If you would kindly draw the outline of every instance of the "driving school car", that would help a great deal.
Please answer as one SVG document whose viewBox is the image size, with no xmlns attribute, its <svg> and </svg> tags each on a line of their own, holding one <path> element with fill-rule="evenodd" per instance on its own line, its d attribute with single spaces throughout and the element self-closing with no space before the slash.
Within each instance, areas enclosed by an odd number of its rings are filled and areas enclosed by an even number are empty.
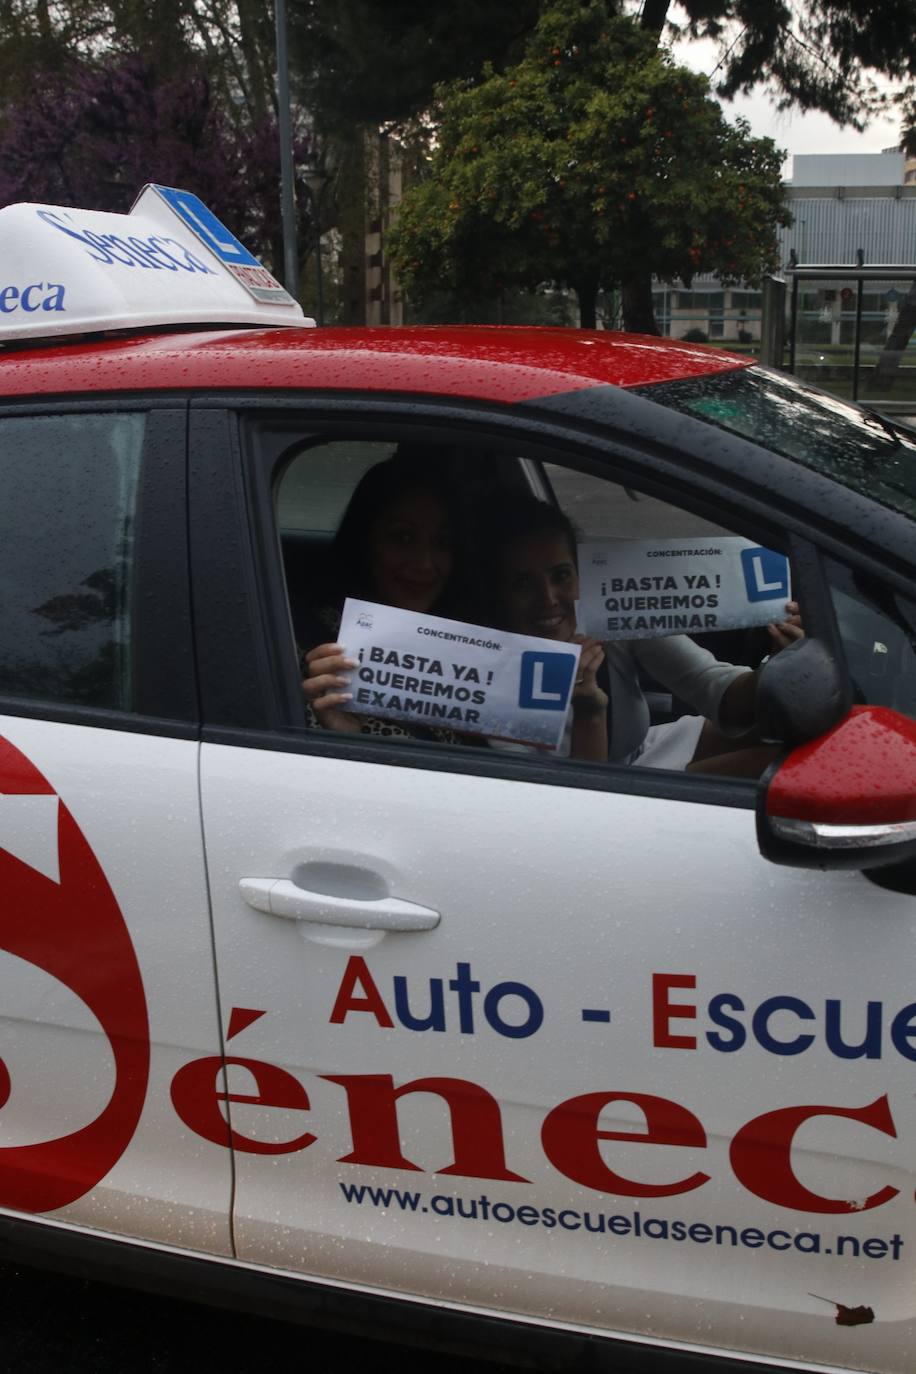
<svg viewBox="0 0 916 1374">
<path fill-rule="evenodd" d="M 191 194 L 147 186 L 129 216 L 30 204 L 0 210 L 0 263 L 0 1254 L 369 1332 L 408 1328 L 426 1341 L 559 1368 L 589 1358 L 595 1367 L 768 1368 L 908 1372 L 916 1361 L 916 662 L 916 445 L 887 421 L 723 353 L 658 339 L 538 329 L 313 330 L 283 289 Z M 474 511 L 518 491 L 560 503 L 590 540 L 656 540 L 663 579 L 686 542 L 741 538 L 756 552 L 756 588 L 781 615 L 787 588 L 767 571 L 766 551 L 787 558 L 807 637 L 768 659 L 755 630 L 706 639 L 718 656 L 758 667 L 758 725 L 780 754 L 762 780 L 576 762 L 547 754 L 309 729 L 300 691 L 297 642 L 329 541 L 361 473 L 406 445 L 451 472 Z M 622 602 L 668 592 L 607 585 L 611 618 L 645 613 Z"/>
</svg>

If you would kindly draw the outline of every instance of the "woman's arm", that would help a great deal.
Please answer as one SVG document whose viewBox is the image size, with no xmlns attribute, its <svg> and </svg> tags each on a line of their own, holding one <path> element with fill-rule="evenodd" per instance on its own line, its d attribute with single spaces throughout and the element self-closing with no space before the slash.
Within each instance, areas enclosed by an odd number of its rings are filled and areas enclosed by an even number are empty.
<svg viewBox="0 0 916 1374">
<path fill-rule="evenodd" d="M 649 673 L 701 715 L 712 721 L 729 735 L 738 736 L 752 729 L 755 722 L 756 690 L 757 674 L 749 668 L 724 663 L 683 634 L 635 643 L 634 650 L 639 661 Z M 790 602 L 786 604 L 787 618 L 768 627 L 776 652 L 804 635 L 797 603 Z"/>
<path fill-rule="evenodd" d="M 604 659 L 604 650 L 597 640 L 575 636 L 573 641 L 582 646 L 571 702 L 572 718 L 570 757 L 606 763 L 608 756 L 608 728 L 607 721 L 608 697 L 598 684 L 596 675 Z"/>
</svg>

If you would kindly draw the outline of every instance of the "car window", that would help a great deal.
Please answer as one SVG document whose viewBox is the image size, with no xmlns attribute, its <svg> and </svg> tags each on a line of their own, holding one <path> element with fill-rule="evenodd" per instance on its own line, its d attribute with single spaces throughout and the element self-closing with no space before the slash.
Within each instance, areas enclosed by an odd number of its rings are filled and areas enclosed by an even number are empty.
<svg viewBox="0 0 916 1374">
<path fill-rule="evenodd" d="M 724 622 L 713 611 L 721 599 L 713 576 L 693 587 L 684 575 L 687 540 L 699 541 L 703 553 L 718 556 L 727 543 L 753 542 L 753 531 L 733 529 L 641 491 L 576 471 L 559 461 L 543 464 L 548 508 L 569 516 L 577 534 L 588 540 L 612 540 L 610 558 L 636 557 L 634 541 L 662 541 L 646 579 L 626 577 L 607 589 L 614 601 L 595 636 L 606 642 L 600 679 L 582 674 L 595 702 L 602 700 L 607 734 L 600 762 L 628 764 L 644 758 L 649 727 L 683 726 L 684 743 L 651 766 L 681 768 L 699 756 L 701 732 L 716 735 L 709 757 L 743 748 L 744 727 L 725 719 L 724 697 L 735 681 L 759 663 L 774 646 L 765 625 Z M 311 510 L 325 510 L 336 457 L 352 476 L 352 449 L 344 442 L 312 445 L 278 468 L 275 504 L 286 573 L 289 607 L 300 661 L 315 647 L 339 639 L 340 614 L 345 596 L 435 614 L 458 622 L 536 638 L 572 641 L 582 609 L 565 591 L 548 607 L 517 597 L 510 617 L 506 590 L 494 586 L 495 569 L 503 567 L 504 546 L 511 541 L 514 503 L 535 500 L 522 457 L 491 454 L 473 446 L 448 448 L 448 462 L 431 464 L 446 471 L 458 540 L 432 604 L 421 607 L 368 588 L 365 567 L 357 574 L 358 551 L 342 568 L 327 537 L 312 541 L 303 531 L 316 529 Z M 466 720 L 458 711 L 449 714 L 418 698 L 409 707 L 417 716 L 376 722 L 363 710 L 343 726 L 320 695 L 317 715 L 308 691 L 310 727 L 351 728 L 366 735 L 407 736 L 457 747 L 503 747 L 517 743 L 463 729 Z M 600 760 L 575 741 L 571 714 L 556 753 L 588 763 Z M 405 693 L 424 691 L 411 674 L 398 674 L 400 660 L 390 659 L 395 674 L 384 679 Z M 300 528 L 291 529 L 284 513 L 293 469 Z M 407 582 L 438 577 L 435 553 L 420 574 L 408 569 Z M 772 605 L 772 619 L 784 619 L 789 578 Z M 343 669 L 334 665 L 306 670 L 306 675 L 332 677 Z M 430 684 L 429 699 L 436 704 L 448 685 Z M 366 678 L 364 664 L 341 691 Z M 380 444 L 375 448 L 384 460 L 393 449 Z M 430 730 L 423 722 L 435 713 L 437 726 Z M 375 673 L 373 688 L 383 686 L 381 673 Z"/>
<path fill-rule="evenodd" d="M 861 703 L 886 706 L 916 718 L 916 604 L 897 594 L 879 579 L 848 568 L 831 560 L 827 565 L 836 616 L 856 699 Z"/>
<path fill-rule="evenodd" d="M 131 608 L 133 536 L 144 420 L 140 414 L 83 414 L 73 415 L 9 416 L 0 419 L 0 495 L 4 532 L 0 547 L 0 693 L 9 696 L 124 710 L 131 708 Z"/>
<path fill-rule="evenodd" d="M 697 417 L 717 427 L 748 438 L 904 514 L 916 517 L 916 437 L 912 430 L 900 428 L 884 417 L 807 386 L 795 379 L 754 367 L 669 383 L 655 384 L 640 389 L 651 400 Z"/>
<path fill-rule="evenodd" d="M 557 501 L 570 517 L 579 532 L 586 537 L 671 538 L 728 533 L 723 527 L 647 493 L 556 464 L 548 463 L 543 466 Z"/>
<path fill-rule="evenodd" d="M 288 462 L 276 487 L 277 522 L 282 532 L 329 536 L 336 529 L 356 485 L 368 468 L 394 453 L 394 442 L 352 440 L 321 442 L 300 450 Z"/>
</svg>

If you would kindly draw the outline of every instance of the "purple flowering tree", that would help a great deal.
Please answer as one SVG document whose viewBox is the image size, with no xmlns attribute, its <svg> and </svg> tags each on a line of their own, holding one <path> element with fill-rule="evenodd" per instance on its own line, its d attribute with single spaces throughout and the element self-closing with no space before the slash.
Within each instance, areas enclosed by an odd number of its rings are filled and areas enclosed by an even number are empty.
<svg viewBox="0 0 916 1374">
<path fill-rule="evenodd" d="M 217 97 L 202 65 L 190 61 L 162 76 L 141 56 L 110 53 L 100 62 L 72 58 L 63 68 L 35 72 L 29 95 L 6 107 L 0 118 L 0 206 L 22 200 L 126 212 L 143 184 L 153 181 L 194 191 L 243 242 L 272 266 L 280 267 L 281 220 L 278 179 L 279 157 L 276 120 L 270 113 L 253 124 L 231 119 Z M 307 194 L 300 188 L 299 211 L 305 242 L 309 236 Z M 299 137 L 295 153 L 297 163 L 308 161 L 308 137 Z"/>
</svg>

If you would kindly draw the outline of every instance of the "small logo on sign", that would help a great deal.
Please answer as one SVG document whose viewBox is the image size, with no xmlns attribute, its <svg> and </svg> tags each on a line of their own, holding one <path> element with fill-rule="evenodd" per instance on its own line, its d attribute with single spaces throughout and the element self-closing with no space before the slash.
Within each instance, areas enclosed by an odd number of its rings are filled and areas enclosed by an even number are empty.
<svg viewBox="0 0 916 1374">
<path fill-rule="evenodd" d="M 524 709 L 551 710 L 562 711 L 566 709 L 576 661 L 572 654 L 545 653 L 526 651 L 522 653 L 518 705 Z"/>
<path fill-rule="evenodd" d="M 788 561 L 785 556 L 762 547 L 742 549 L 741 556 L 742 567 L 748 600 L 753 603 L 770 600 L 787 600 L 789 596 L 789 572 Z"/>
</svg>

